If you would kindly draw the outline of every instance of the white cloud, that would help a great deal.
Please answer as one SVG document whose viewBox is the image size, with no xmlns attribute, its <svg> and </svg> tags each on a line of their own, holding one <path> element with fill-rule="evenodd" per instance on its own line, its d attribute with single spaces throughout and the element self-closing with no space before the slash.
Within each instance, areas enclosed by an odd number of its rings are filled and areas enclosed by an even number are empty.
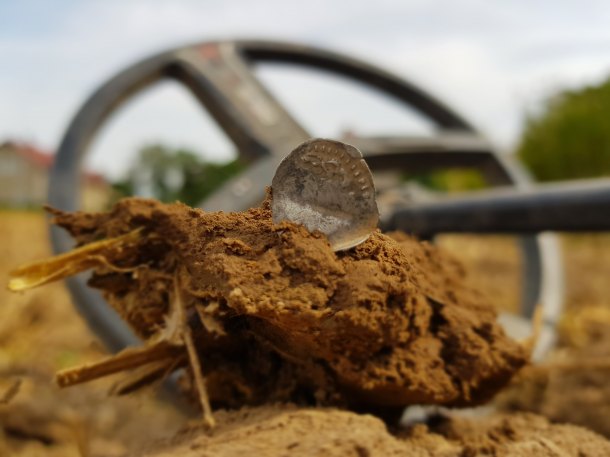
<svg viewBox="0 0 610 457">
<path fill-rule="evenodd" d="M 54 149 L 74 112 L 95 87 L 118 70 L 143 57 L 174 46 L 205 39 L 224 37 L 268 37 L 320 45 L 364 58 L 405 76 L 448 103 L 502 146 L 510 146 L 518 136 L 523 110 L 536 104 L 553 89 L 605 79 L 610 67 L 607 49 L 610 44 L 610 10 L 602 0 L 590 1 L 585 8 L 580 2 L 530 1 L 503 2 L 486 0 L 394 1 L 357 2 L 312 0 L 308 2 L 264 1 L 219 1 L 114 0 L 103 2 L 56 2 L 53 10 L 14 6 L 1 17 L 10 18 L 12 27 L 0 27 L 0 58 L 4 64 L 0 77 L 0 138 L 10 136 L 34 141 Z M 104 169 L 115 169 L 135 146 L 146 140 L 166 139 L 204 150 L 213 134 L 200 125 L 196 107 L 179 91 L 166 88 L 152 98 L 128 109 L 98 142 L 94 163 Z M 298 95 L 306 102 L 317 97 L 304 92 Z M 227 149 L 220 136 L 211 144 Z M 23 1 L 18 4 L 42 4 Z M 44 17 L 34 17 L 34 10 Z"/>
</svg>

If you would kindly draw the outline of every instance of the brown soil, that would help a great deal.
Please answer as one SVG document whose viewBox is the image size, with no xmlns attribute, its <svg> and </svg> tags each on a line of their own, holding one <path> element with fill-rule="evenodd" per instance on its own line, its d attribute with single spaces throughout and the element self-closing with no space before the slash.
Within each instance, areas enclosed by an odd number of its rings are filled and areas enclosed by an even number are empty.
<svg viewBox="0 0 610 457">
<path fill-rule="evenodd" d="M 129 455 L 174 456 L 233 455 L 253 450 L 256 455 L 373 455 L 472 456 L 477 455 L 518 456 L 522 455 L 585 456 L 609 455 L 608 441 L 581 428 L 550 423 L 544 418 L 530 414 L 512 413 L 482 419 L 434 419 L 428 424 L 391 432 L 376 417 L 338 410 L 277 405 L 215 413 L 219 425 L 211 433 L 191 428 L 172 440 L 159 443 L 180 421 L 172 412 L 159 406 L 153 397 L 138 395 L 116 399 L 104 397 L 107 382 L 91 383 L 61 391 L 50 387 L 52 370 L 100 358 L 100 348 L 92 344 L 93 338 L 72 310 L 67 295 L 58 284 L 21 295 L 0 295 L 4 306 L 0 308 L 0 368 L 0 397 L 4 397 L 15 379 L 25 379 L 16 396 L 6 405 L 0 405 L 0 455 L 39 456 L 78 456 L 88 448 L 91 456 L 125 456 Z M 501 402 L 505 408 L 535 411 L 557 421 L 576 422 L 610 435 L 607 424 L 610 395 L 606 386 L 610 376 L 607 367 L 610 343 L 604 343 L 604 330 L 610 328 L 607 280 L 608 264 L 601 263 L 603 246 L 596 246 L 594 255 L 578 263 L 580 256 L 568 257 L 571 270 L 589 272 L 586 276 L 569 275 L 568 290 L 582 290 L 582 296 L 592 297 L 587 303 L 602 306 L 582 309 L 582 316 L 569 316 L 562 343 L 568 346 L 548 366 L 525 371 Z M 0 224 L 1 274 L 23 261 L 48 255 L 48 248 L 42 241 L 47 235 L 40 214 L 27 215 L 28 224 L 16 224 L 5 215 Z M 481 257 L 482 264 L 489 263 L 488 253 L 493 252 L 499 270 L 508 271 L 512 268 L 501 263 L 503 249 L 497 248 L 480 255 L 473 246 L 473 258 Z M 600 279 L 593 294 L 584 284 L 593 276 Z M 588 264 L 593 258 L 599 269 L 589 271 Z M 501 292 L 501 275 L 497 275 L 497 291 Z M 482 282 L 488 268 L 480 268 Z M 149 443 L 146 451 L 137 451 L 144 443 Z"/>
<path fill-rule="evenodd" d="M 172 436 L 185 422 L 181 415 L 166 403 L 158 400 L 155 391 L 143 392 L 137 396 L 114 398 L 107 395 L 110 383 L 105 380 L 62 390 L 53 383 L 53 376 L 56 371 L 72 366 L 95 361 L 105 356 L 104 350 L 75 311 L 67 292 L 61 283 L 55 283 L 17 295 L 0 286 L 0 456 L 21 457 L 82 457 L 87 450 L 91 456 L 118 457 L 128 455 L 132 450 L 139 449 L 154 436 L 158 439 Z M 5 282 L 10 270 L 20 263 L 49 256 L 48 231 L 42 212 L 16 212 L 0 211 L 0 277 Z M 5 396 L 17 382 L 20 386 L 9 399 Z"/>
<path fill-rule="evenodd" d="M 540 365 L 531 367 L 521 373 L 508 390 L 497 399 L 498 405 L 506 411 L 526 411 L 538 413 L 558 422 L 569 422 L 585 426 L 610 438 L 610 308 L 598 305 L 585 307 L 567 312 L 560 330 L 562 347 L 554 352 L 550 358 Z"/>
<path fill-rule="evenodd" d="M 95 269 L 90 284 L 101 289 L 108 300 L 143 338 L 150 338 L 165 327 L 176 275 L 180 275 L 182 295 L 203 363 L 210 398 L 215 406 L 235 407 L 280 401 L 322 405 L 338 405 L 360 410 L 399 412 L 409 404 L 473 405 L 485 402 L 507 383 L 528 358 L 527 349 L 507 337 L 496 322 L 496 311 L 483 297 L 464 285 L 464 271 L 458 262 L 432 246 L 400 234 L 390 237 L 377 232 L 355 249 L 334 254 L 324 236 L 291 223 L 273 224 L 268 200 L 260 207 L 241 213 L 208 213 L 179 204 L 166 205 L 152 200 L 125 199 L 107 214 L 56 214 L 56 223 L 66 228 L 81 244 L 121 236 L 143 227 L 142 235 L 135 244 L 106 254 L 113 267 L 103 264 Z"/>
<path fill-rule="evenodd" d="M 605 456 L 610 454 L 610 442 L 592 432 L 571 425 L 552 425 L 544 418 L 530 414 L 500 415 L 484 420 L 437 418 L 429 425 L 419 425 L 389 433 L 384 423 L 376 417 L 331 409 L 307 409 L 288 406 L 269 406 L 257 408 L 250 408 L 235 412 L 222 412 L 218 414 L 219 423 L 215 430 L 208 432 L 190 430 L 170 441 L 137 455 L 152 457 L 205 457 L 210 456 L 239 457 L 247 453 L 258 456 L 371 456 L 459 457 L 480 455 L 522 457 Z"/>
</svg>

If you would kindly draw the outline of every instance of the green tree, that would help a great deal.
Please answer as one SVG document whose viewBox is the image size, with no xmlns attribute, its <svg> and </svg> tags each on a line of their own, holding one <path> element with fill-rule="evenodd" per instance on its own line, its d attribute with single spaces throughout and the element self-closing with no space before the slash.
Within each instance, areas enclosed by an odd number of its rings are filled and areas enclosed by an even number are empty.
<svg viewBox="0 0 610 457">
<path fill-rule="evenodd" d="M 426 188 L 437 191 L 447 192 L 449 193 L 484 189 L 487 184 L 482 174 L 477 170 L 466 168 L 456 168 L 454 169 L 444 169 L 420 175 L 405 175 L 406 180 L 411 180 Z"/>
<path fill-rule="evenodd" d="M 518 156 L 526 164 L 537 179 L 543 181 L 584 178 L 610 175 L 610 79 L 599 85 L 585 87 L 581 89 L 563 91 L 548 99 L 540 115 L 529 115 L 526 119 L 524 132 L 517 150 Z"/>
<path fill-rule="evenodd" d="M 223 183 L 243 169 L 243 165 L 237 160 L 222 164 L 207 162 L 191 151 L 180 149 L 175 150 L 162 145 L 157 144 L 144 147 L 139 152 L 136 160 L 130 170 L 126 179 L 115 182 L 114 189 L 120 196 L 124 196 L 137 194 L 148 197 L 153 197 L 166 202 L 180 201 L 192 206 L 196 205 L 209 195 Z"/>
</svg>

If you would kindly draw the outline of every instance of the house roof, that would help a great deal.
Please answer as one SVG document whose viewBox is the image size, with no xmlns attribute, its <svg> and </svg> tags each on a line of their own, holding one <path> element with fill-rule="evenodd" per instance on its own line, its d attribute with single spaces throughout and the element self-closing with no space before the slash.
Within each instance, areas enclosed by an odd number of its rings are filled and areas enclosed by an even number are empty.
<svg viewBox="0 0 610 457">
<path fill-rule="evenodd" d="M 41 168 L 48 171 L 51 167 L 54 160 L 54 156 L 51 152 L 40 149 L 28 143 L 8 140 L 0 145 L 0 149 L 12 149 L 34 167 Z M 106 185 L 107 182 L 104 176 L 98 173 L 85 170 L 83 175 L 85 179 L 89 184 Z"/>
<path fill-rule="evenodd" d="M 44 152 L 36 148 L 31 145 L 22 143 L 10 143 L 9 145 L 20 155 L 33 165 L 46 169 L 50 168 L 53 162 L 53 156 L 49 153 Z"/>
</svg>

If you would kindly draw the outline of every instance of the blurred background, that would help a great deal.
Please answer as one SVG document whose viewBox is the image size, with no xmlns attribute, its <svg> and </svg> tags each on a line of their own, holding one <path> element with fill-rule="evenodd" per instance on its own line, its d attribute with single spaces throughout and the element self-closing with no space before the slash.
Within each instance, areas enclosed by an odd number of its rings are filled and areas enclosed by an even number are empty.
<svg viewBox="0 0 610 457">
<path fill-rule="evenodd" d="M 23 179 L 8 184 L 15 167 L 22 166 L 35 175 L 46 169 L 70 119 L 92 91 L 124 67 L 160 51 L 199 41 L 228 38 L 261 38 L 294 41 L 339 51 L 376 64 L 408 79 L 451 106 L 482 131 L 501 151 L 520 154 L 542 180 L 609 172 L 608 141 L 603 133 L 608 121 L 603 101 L 609 98 L 606 82 L 610 68 L 606 52 L 610 39 L 610 12 L 604 1 L 589 1 L 586 8 L 576 2 L 495 2 L 477 1 L 337 2 L 312 1 L 305 4 L 277 1 L 256 2 L 173 1 L 151 0 L 88 2 L 62 0 L 51 3 L 30 0 L 0 4 L 0 56 L 4 65 L 0 77 L 0 137 L 2 148 L 0 204 L 7 206 L 39 205 L 44 198 L 44 186 L 37 177 L 26 187 Z M 90 194 L 102 193 L 105 185 L 125 184 L 138 161 L 155 162 L 161 156 L 188 153 L 203 161 L 222 164 L 236 158 L 234 146 L 212 119 L 177 82 L 163 82 L 146 91 L 113 117 L 91 146 L 86 162 Z M 397 133 L 408 129 L 421 134 L 431 128 L 424 120 L 393 105 L 391 101 L 332 76 L 264 63 L 256 71 L 265 84 L 313 135 L 335 137 L 349 130 L 362 135 Z M 160 190 L 141 185 L 140 192 L 165 197 Z M 587 141 L 587 156 L 574 157 L 577 143 L 580 150 Z M 100 204 L 100 194 L 89 198 Z M 21 158 L 11 161 L 7 156 L 15 154 Z M 569 123 L 573 133 L 566 131 L 564 123 Z"/>
<path fill-rule="evenodd" d="M 518 158 L 538 182 L 610 175 L 610 9 L 606 1 L 571 2 L 567 1 L 509 2 L 474 0 L 335 2 L 141 0 L 96 2 L 69 0 L 47 1 L 0 2 L 0 274 L 4 279 L 12 266 L 50 254 L 42 205 L 46 202 L 48 175 L 58 144 L 73 115 L 96 88 L 124 68 L 150 55 L 187 44 L 216 39 L 251 38 L 296 42 L 341 52 L 379 66 L 409 80 L 453 108 L 484 134 L 501 154 Z M 16 297 L 0 291 L 0 393 L 16 379 L 26 379 L 11 409 L 0 405 L 0 422 L 7 438 L 1 445 L 12 451 L 57 443 L 56 455 L 77 455 L 82 446 L 111 450 L 121 456 L 143 436 L 137 425 L 124 426 L 130 415 L 155 410 L 140 426 L 160 436 L 172 432 L 173 416 L 150 398 L 106 403 L 94 415 L 89 405 L 99 403 L 106 385 L 82 386 L 61 394 L 46 385 L 55 370 L 98 358 L 105 352 L 77 316 L 61 284 Z M 84 164 L 83 208 L 102 211 L 119 197 L 134 194 L 195 204 L 244 167 L 230 139 L 183 86 L 167 80 L 145 90 L 113 116 L 92 143 Z M 254 68 L 258 77 L 286 108 L 312 135 L 335 138 L 434 133 L 434 126 L 413 111 L 405 110 L 384 96 L 330 74 L 273 64 L 262 64 Z M 610 238 L 606 234 L 561 236 L 565 271 L 566 315 L 560 347 L 592 353 L 594 345 L 604 357 L 610 356 L 610 338 L 605 328 L 610 326 Z M 441 242 L 468 264 L 474 282 L 502 308 L 514 309 L 520 296 L 522 260 L 512 237 L 445 236 Z M 596 406 L 586 416 L 573 416 L 573 403 L 552 403 L 529 397 L 527 404 L 507 400 L 508 407 L 539 411 L 554 419 L 581 423 L 609 436 L 610 396 L 607 367 L 598 376 L 570 386 L 584 395 L 577 402 Z M 457 169 L 407 177 L 427 190 L 449 192 L 482 188 L 485 184 L 475 171 Z M 27 426 L 34 415 L 45 426 Z M 96 437 L 93 441 L 83 438 L 83 428 Z M 581 385 L 600 387 L 592 393 Z M 11 430 L 23 438 L 15 442 Z M 559 393 L 566 386 L 552 385 Z"/>
</svg>

